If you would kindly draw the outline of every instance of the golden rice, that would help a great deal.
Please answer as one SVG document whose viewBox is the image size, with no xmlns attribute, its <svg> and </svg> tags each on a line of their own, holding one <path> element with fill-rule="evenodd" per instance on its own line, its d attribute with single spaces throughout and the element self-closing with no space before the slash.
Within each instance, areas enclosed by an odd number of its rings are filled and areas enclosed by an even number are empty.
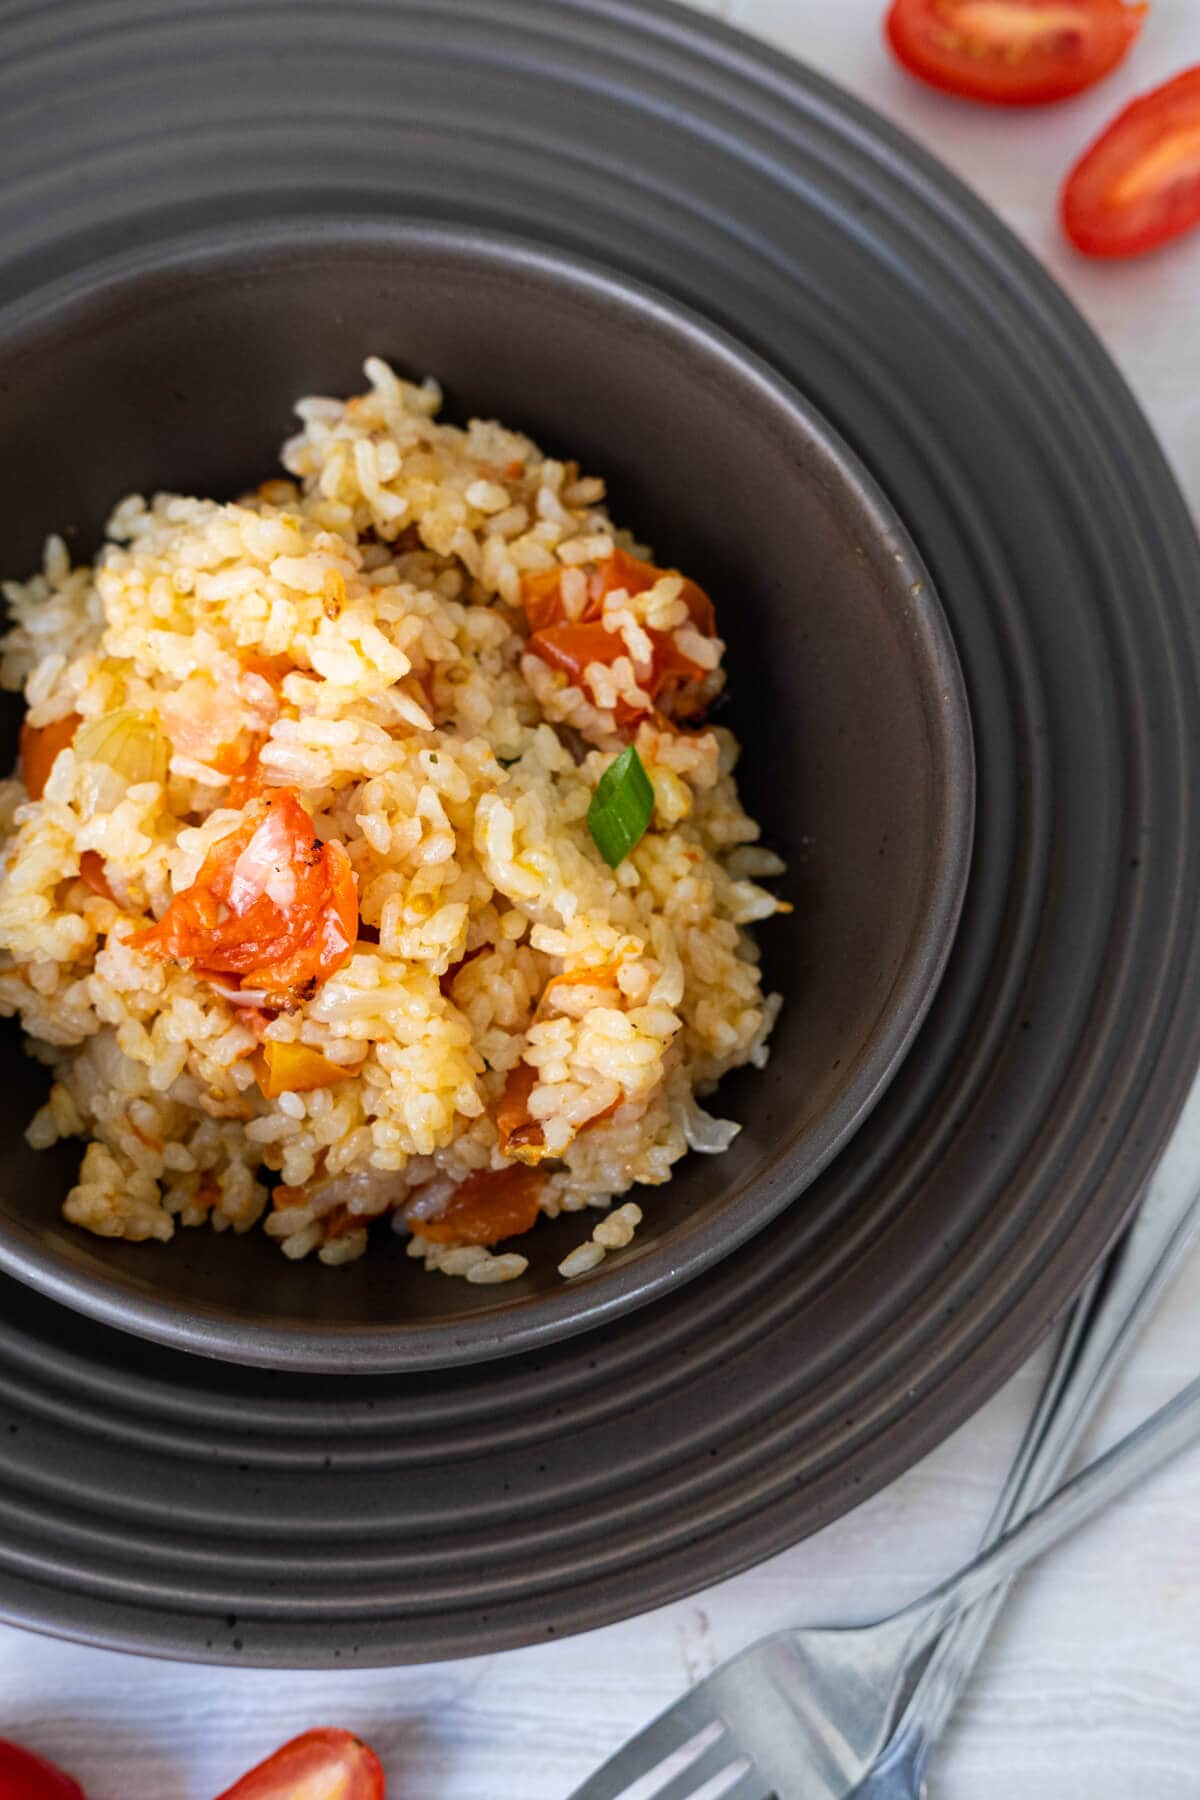
<svg viewBox="0 0 1200 1800">
<path fill-rule="evenodd" d="M 287 1256 L 341 1263 L 363 1252 L 369 1220 L 389 1212 L 415 1255 L 429 1267 L 485 1284 L 521 1275 L 527 1258 L 509 1249 L 422 1236 L 468 1176 L 504 1166 L 495 1115 L 513 1070 L 527 1065 L 543 1214 L 609 1207 L 615 1195 L 664 1182 L 686 1149 L 723 1150 L 737 1131 L 696 1104 L 731 1067 L 762 1062 L 779 999 L 763 996 L 750 925 L 780 909 L 757 881 L 782 869 L 738 803 L 729 731 L 673 728 L 645 686 L 654 631 L 696 668 L 701 704 L 721 686 L 721 640 L 696 628 L 674 574 L 605 598 L 603 622 L 620 652 L 573 679 L 530 651 L 521 597 L 529 580 L 557 568 L 564 615 L 578 618 L 595 565 L 632 542 L 604 512 L 604 487 L 493 421 L 440 425 L 437 387 L 409 385 L 373 358 L 362 397 L 302 400 L 280 478 L 233 505 L 169 494 L 121 501 L 93 567 L 72 567 L 61 539 L 48 541 L 41 575 L 3 588 L 16 623 L 4 641 L 0 680 L 25 694 L 31 731 L 80 722 L 33 800 L 20 773 L 0 785 L 0 1013 L 18 1015 L 53 1084 L 28 1133 L 35 1147 L 74 1135 L 88 1140 L 64 1215 L 101 1236 L 169 1240 L 179 1224 L 245 1232 L 262 1219 Z M 349 957 L 301 1003 L 253 1012 L 236 988 L 130 943 L 195 882 L 209 851 L 242 822 L 217 750 L 235 734 L 255 740 L 265 789 L 298 791 L 319 839 L 346 847 L 363 927 Z M 598 780 L 628 739 L 630 713 L 642 714 L 633 739 L 655 793 L 651 827 L 615 870 L 600 857 L 586 820 Z M 262 1070 L 267 1046 L 303 1046 L 325 1058 L 325 1085 L 265 1097 Z M 560 1266 L 568 1278 L 627 1244 L 642 1215 L 632 1201 L 608 1213 Z M 273 686 L 261 658 L 288 670 Z"/>
</svg>

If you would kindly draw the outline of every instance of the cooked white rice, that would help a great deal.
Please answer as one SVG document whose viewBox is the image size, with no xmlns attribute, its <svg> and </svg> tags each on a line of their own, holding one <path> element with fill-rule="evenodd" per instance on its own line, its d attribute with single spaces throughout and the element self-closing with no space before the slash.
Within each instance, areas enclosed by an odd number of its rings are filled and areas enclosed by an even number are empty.
<svg viewBox="0 0 1200 1800">
<path fill-rule="evenodd" d="M 35 1147 L 74 1135 L 87 1141 L 65 1218 L 105 1237 L 170 1240 L 178 1224 L 244 1232 L 261 1220 L 287 1256 L 346 1262 L 364 1251 L 369 1220 L 389 1212 L 425 1266 L 484 1284 L 521 1275 L 527 1259 L 475 1224 L 455 1238 L 453 1195 L 477 1172 L 530 1165 L 536 1212 L 608 1209 L 615 1196 L 664 1182 L 686 1149 L 723 1150 L 738 1127 L 710 1118 L 697 1103 L 731 1067 L 762 1062 L 779 999 L 763 997 L 750 925 L 782 908 L 756 881 L 782 869 L 737 801 L 733 735 L 693 724 L 722 681 L 720 639 L 696 626 L 675 573 L 604 598 L 603 621 L 622 653 L 588 666 L 577 682 L 530 650 L 522 600 L 531 579 L 558 568 L 563 613 L 576 619 L 613 548 L 636 549 L 603 511 L 603 487 L 495 422 L 439 425 L 437 387 L 408 385 L 373 358 L 362 397 L 302 400 L 280 478 L 233 505 L 169 494 L 121 501 L 94 566 L 72 567 L 61 539 L 48 541 L 41 575 L 3 588 L 16 623 L 4 641 L 0 680 L 25 693 L 30 744 L 64 743 L 32 799 L 22 771 L 0 785 L 0 1012 L 20 1015 L 33 1054 L 53 1072 L 49 1097 L 28 1128 Z M 230 804 L 231 745 L 254 748 L 266 796 L 297 793 L 319 840 L 348 852 L 362 925 L 337 969 L 303 991 L 262 995 L 131 942 L 195 884 L 208 854 L 266 799 Z M 600 777 L 631 736 L 654 789 L 651 827 L 614 870 L 600 856 L 586 819 Z M 630 1241 L 642 1211 L 628 1202 L 604 1216 L 559 1267 L 570 1278 Z M 496 1112 L 524 1064 L 531 1149 L 502 1155 Z M 324 1056 L 325 1084 L 264 1097 L 264 1056 L 293 1069 L 301 1047 Z M 691 685 L 650 710 L 652 651 L 669 638 L 695 671 Z"/>
</svg>

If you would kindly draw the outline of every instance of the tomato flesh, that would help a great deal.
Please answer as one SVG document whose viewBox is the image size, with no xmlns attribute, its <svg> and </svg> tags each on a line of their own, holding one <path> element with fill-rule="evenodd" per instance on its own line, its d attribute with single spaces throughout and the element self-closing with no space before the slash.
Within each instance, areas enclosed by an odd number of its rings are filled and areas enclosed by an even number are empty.
<svg viewBox="0 0 1200 1800">
<path fill-rule="evenodd" d="M 1069 174 L 1062 196 L 1062 223 L 1069 240 L 1086 255 L 1105 258 L 1136 256 L 1168 242 L 1200 225 L 1200 69 L 1198 65 L 1131 103 L 1096 140 Z"/>
<path fill-rule="evenodd" d="M 662 569 L 617 547 L 587 577 L 586 600 L 577 622 L 590 622 L 601 617 L 604 598 L 620 589 L 633 596 L 646 591 L 667 574 L 678 575 L 679 571 Z M 549 571 L 526 578 L 523 587 L 523 606 L 532 633 L 550 626 L 570 621 L 561 590 L 562 567 L 555 567 Z M 687 577 L 680 577 L 682 584 L 680 594 L 697 629 L 706 635 L 714 635 L 716 626 L 715 611 L 707 594 Z"/>
<path fill-rule="evenodd" d="M 272 1100 L 287 1092 L 309 1092 L 347 1080 L 358 1073 L 363 1064 L 348 1066 L 334 1062 L 312 1047 L 301 1044 L 266 1041 L 256 1056 L 254 1065 L 257 1082 L 264 1097 Z"/>
<path fill-rule="evenodd" d="M 354 877 L 344 846 L 316 839 L 311 820 L 294 790 L 280 789 L 248 806 L 242 824 L 211 848 L 193 885 L 174 897 L 159 923 L 130 939 L 131 947 L 162 958 L 190 958 L 204 974 L 240 977 L 242 985 L 284 1000 L 304 998 L 348 960 L 357 937 L 358 915 Z"/>
<path fill-rule="evenodd" d="M 436 1217 L 423 1219 L 411 1204 L 405 1215 L 410 1231 L 434 1243 L 488 1246 L 530 1230 L 537 1220 L 542 1177 L 534 1170 L 518 1165 L 498 1170 L 481 1170 L 456 1187 Z"/>
<path fill-rule="evenodd" d="M 33 727 L 26 721 L 22 723 L 19 740 L 19 752 L 21 769 L 30 800 L 41 800 L 58 754 L 70 745 L 82 720 L 79 715 L 72 713 L 44 727 Z"/>
<path fill-rule="evenodd" d="M 0 1739 L 0 1800 L 85 1800 L 84 1791 L 75 1780 L 44 1759 L 18 1745 Z"/>
<path fill-rule="evenodd" d="M 587 666 L 594 664 L 610 667 L 629 653 L 619 632 L 609 632 L 602 623 L 557 624 L 534 634 L 529 640 L 528 649 L 553 667 L 562 670 L 575 687 L 584 683 Z M 619 696 L 612 712 L 618 729 L 627 730 L 651 712 L 673 689 L 701 679 L 707 671 L 678 650 L 672 634 L 650 630 L 647 634 L 654 648 L 649 672 L 638 676 L 638 685 L 649 698 L 649 706 Z"/>
<path fill-rule="evenodd" d="M 385 1800 L 385 1780 L 382 1766 L 371 1748 L 348 1731 L 331 1728 L 316 1728 L 293 1739 L 217 1796 L 217 1800 Z"/>
<path fill-rule="evenodd" d="M 230 769 L 221 771 L 230 775 L 226 804 L 231 808 L 241 809 L 268 791 L 259 755 L 266 737 L 257 737 Z"/>
<path fill-rule="evenodd" d="M 985 103 L 1023 105 L 1048 103 L 1068 97 L 1098 82 L 1121 62 L 1140 30 L 1149 6 L 1120 0 L 894 0 L 886 22 L 887 39 L 899 61 L 911 73 L 939 90 Z"/>
<path fill-rule="evenodd" d="M 531 1165 L 538 1163 L 544 1156 L 544 1131 L 540 1122 L 532 1118 L 528 1104 L 531 1093 L 538 1080 L 537 1070 L 525 1062 L 519 1062 L 508 1074 L 496 1113 L 498 1144 L 501 1154 Z"/>
<path fill-rule="evenodd" d="M 525 578 L 522 601 L 531 632 L 528 649 L 552 666 L 563 671 L 574 685 L 579 685 L 590 662 L 610 666 L 629 653 L 619 632 L 608 632 L 600 622 L 606 596 L 621 589 L 632 596 L 643 592 L 672 571 L 664 570 L 617 548 L 587 576 L 586 600 L 577 618 L 568 614 L 561 590 L 562 568 Z M 678 650 L 672 632 L 647 631 L 653 650 L 650 671 L 637 683 L 650 698 L 649 708 L 619 699 L 613 712 L 619 730 L 629 730 L 671 691 L 703 677 L 708 672 Z M 715 635 L 715 612 L 707 593 L 683 576 L 680 597 L 684 601 L 692 624 L 705 636 Z"/>
</svg>

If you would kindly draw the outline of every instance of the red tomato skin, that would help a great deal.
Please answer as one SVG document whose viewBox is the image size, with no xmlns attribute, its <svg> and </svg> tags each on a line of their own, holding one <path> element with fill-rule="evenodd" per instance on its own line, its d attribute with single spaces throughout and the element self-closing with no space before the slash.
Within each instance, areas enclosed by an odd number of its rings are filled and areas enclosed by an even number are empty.
<svg viewBox="0 0 1200 1800">
<path fill-rule="evenodd" d="M 76 1781 L 40 1756 L 6 1740 L 0 1740 L 0 1800 L 86 1800 L 84 1791 Z"/>
<path fill-rule="evenodd" d="M 1012 56 L 980 54 L 944 42 L 954 33 L 954 20 L 964 0 L 893 0 L 884 28 L 893 53 L 907 71 L 937 90 L 985 104 L 1017 106 L 1048 104 L 1071 97 L 1106 77 L 1124 58 L 1139 32 L 1150 5 L 1119 0 L 1006 0 L 1033 13 L 1045 9 L 1078 11 L 1083 42 L 1079 48 L 1046 48 Z"/>
<path fill-rule="evenodd" d="M 593 571 L 588 580 L 587 600 L 578 620 L 569 620 L 563 606 L 560 586 L 563 570 L 559 565 L 545 573 L 526 578 L 523 599 L 524 608 L 531 633 L 536 634 L 552 626 L 593 623 L 601 618 L 604 598 L 621 588 L 632 596 L 644 592 L 664 575 L 679 575 L 679 571 L 663 569 L 634 557 L 627 551 L 616 547 Z M 716 633 L 715 610 L 707 593 L 687 577 L 680 576 L 682 584 L 680 594 L 697 629 L 709 637 Z"/>
<path fill-rule="evenodd" d="M 1119 185 L 1137 171 L 1138 162 L 1156 153 L 1174 133 L 1185 133 L 1200 143 L 1200 68 L 1199 64 L 1131 102 L 1094 141 L 1068 175 L 1061 196 L 1061 222 L 1067 238 L 1081 252 L 1093 258 L 1115 259 L 1137 256 L 1164 245 L 1200 224 L 1200 170 L 1174 191 L 1151 188 L 1140 203 L 1121 202 Z"/>
<path fill-rule="evenodd" d="M 131 947 L 161 958 L 190 958 L 202 975 L 238 975 L 247 989 L 261 987 L 283 999 L 293 991 L 305 997 L 346 962 L 353 950 L 358 928 L 357 889 L 347 853 L 339 842 L 320 843 L 294 789 L 273 789 L 245 809 L 242 824 L 211 847 L 193 884 L 174 897 L 159 922 L 130 938 Z M 241 856 L 252 843 L 263 844 L 262 832 L 279 833 L 275 852 L 289 868 L 295 884 L 291 900 L 282 905 L 264 890 L 234 913 L 228 904 Z"/>
<path fill-rule="evenodd" d="M 343 1800 L 385 1800 L 385 1778 L 381 1764 L 370 1747 L 351 1733 L 341 1729 L 324 1727 L 311 1730 L 289 1741 L 217 1796 L 217 1800 L 292 1800 L 301 1782 L 319 1773 L 341 1773 L 346 1780 Z"/>
<path fill-rule="evenodd" d="M 21 771 L 31 800 L 41 799 L 59 752 L 70 745 L 82 719 L 73 713 L 49 726 L 40 728 L 30 726 L 27 720 L 23 721 L 20 730 L 19 758 Z"/>
</svg>

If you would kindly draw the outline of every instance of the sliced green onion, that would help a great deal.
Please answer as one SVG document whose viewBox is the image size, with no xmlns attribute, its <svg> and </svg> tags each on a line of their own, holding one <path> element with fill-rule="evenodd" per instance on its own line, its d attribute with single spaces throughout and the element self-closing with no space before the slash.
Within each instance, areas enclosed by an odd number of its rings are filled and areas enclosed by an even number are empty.
<svg viewBox="0 0 1200 1800">
<path fill-rule="evenodd" d="M 591 836 L 601 854 L 610 867 L 615 868 L 642 838 L 650 822 L 654 806 L 654 790 L 635 748 L 631 745 L 618 756 L 601 777 L 590 805 L 587 820 Z"/>
</svg>

